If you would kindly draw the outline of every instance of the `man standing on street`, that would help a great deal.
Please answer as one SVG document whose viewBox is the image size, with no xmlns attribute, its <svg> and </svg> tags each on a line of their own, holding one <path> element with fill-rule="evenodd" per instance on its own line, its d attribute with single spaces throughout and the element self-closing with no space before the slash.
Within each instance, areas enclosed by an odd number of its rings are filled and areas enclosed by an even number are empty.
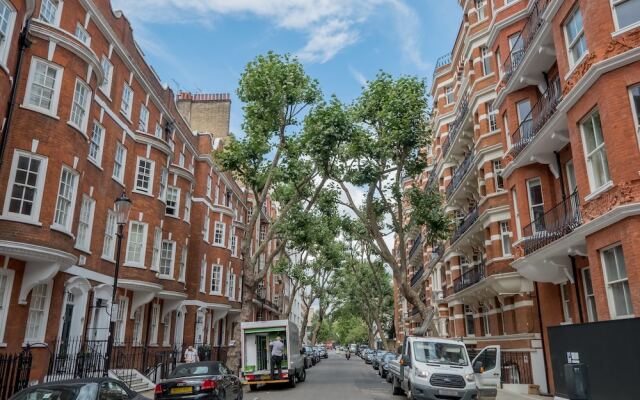
<svg viewBox="0 0 640 400">
<path fill-rule="evenodd" d="M 282 368 L 281 363 L 282 365 L 284 345 L 279 336 L 274 341 L 270 342 L 269 346 L 271 347 L 271 376 L 272 380 L 275 380 L 274 371 L 277 365 L 278 373 L 278 378 L 280 378 L 282 373 Z"/>
<path fill-rule="evenodd" d="M 185 351 L 184 356 L 184 362 L 187 363 L 192 363 L 200 361 L 198 355 L 193 346 L 190 345 Z"/>
</svg>

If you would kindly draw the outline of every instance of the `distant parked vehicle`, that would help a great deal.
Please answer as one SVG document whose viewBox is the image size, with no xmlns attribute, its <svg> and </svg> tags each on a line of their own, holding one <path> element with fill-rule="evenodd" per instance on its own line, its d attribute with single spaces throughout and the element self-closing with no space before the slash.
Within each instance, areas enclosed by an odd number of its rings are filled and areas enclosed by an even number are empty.
<svg viewBox="0 0 640 400">
<path fill-rule="evenodd" d="M 179 399 L 205 398 L 214 400 L 241 399 L 243 391 L 240 380 L 237 375 L 227 368 L 223 363 L 215 361 L 207 361 L 209 362 L 188 363 L 177 366 L 172 372 L 167 379 L 156 385 L 154 399 L 159 400 L 170 399 L 174 400 Z M 117 397 L 104 397 L 107 399 L 117 399 Z"/>
<path fill-rule="evenodd" d="M 393 360 L 397 359 L 398 356 L 394 353 L 390 352 L 384 355 L 380 363 L 379 369 L 378 370 L 379 374 L 383 379 L 387 379 L 388 375 L 389 368 L 389 364 L 388 363 Z M 390 379 L 387 380 L 390 382 Z"/>
<path fill-rule="evenodd" d="M 17 393 L 10 400 L 23 400 L 40 399 L 81 400 L 115 399 L 122 400 L 145 400 L 145 397 L 130 389 L 122 382 L 118 380 L 110 378 L 87 378 L 83 379 L 69 380 L 42 384 L 29 387 Z"/>
<path fill-rule="evenodd" d="M 372 365 L 373 369 L 378 370 L 380 365 L 381 360 L 382 358 L 387 352 L 383 350 L 378 350 L 372 357 Z"/>
</svg>

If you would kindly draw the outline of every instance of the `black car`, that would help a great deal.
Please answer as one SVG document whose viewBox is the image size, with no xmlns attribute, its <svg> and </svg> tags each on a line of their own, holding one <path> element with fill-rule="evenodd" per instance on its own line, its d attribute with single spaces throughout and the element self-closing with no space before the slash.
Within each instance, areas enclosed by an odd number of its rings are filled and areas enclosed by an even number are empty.
<svg viewBox="0 0 640 400">
<path fill-rule="evenodd" d="M 154 398 L 157 400 L 170 399 L 174 400 L 181 399 L 241 400 L 243 396 L 243 391 L 239 378 L 228 369 L 223 363 L 215 361 L 182 364 L 176 367 L 171 373 L 167 379 L 156 385 Z"/>
<path fill-rule="evenodd" d="M 314 354 L 314 349 L 310 346 L 303 346 L 302 349 L 304 352 L 304 358 L 305 366 L 306 368 L 310 368 L 315 365 L 317 364 L 318 360 L 317 354 Z"/>
<path fill-rule="evenodd" d="M 383 350 L 379 350 L 373 354 L 372 359 L 372 365 L 373 369 L 378 370 L 382 359 L 387 352 Z"/>
<path fill-rule="evenodd" d="M 380 362 L 379 370 L 379 374 L 382 378 L 386 379 L 389 374 L 389 362 L 396 359 L 398 356 L 394 353 L 390 352 L 385 354 Z"/>
<path fill-rule="evenodd" d="M 90 400 L 146 400 L 146 398 L 134 391 L 128 388 L 126 384 L 118 380 L 110 378 L 87 378 L 81 379 L 61 381 L 42 384 L 29 387 L 17 393 L 10 400 L 46 399 L 75 400 L 73 399 Z"/>
</svg>

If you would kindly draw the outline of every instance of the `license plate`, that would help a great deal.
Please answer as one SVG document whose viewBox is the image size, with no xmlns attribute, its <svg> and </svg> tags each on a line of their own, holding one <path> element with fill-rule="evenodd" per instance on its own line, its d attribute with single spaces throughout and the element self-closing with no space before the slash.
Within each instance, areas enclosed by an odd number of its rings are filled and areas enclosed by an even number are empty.
<svg viewBox="0 0 640 400">
<path fill-rule="evenodd" d="M 265 374 L 261 376 L 261 379 L 264 380 L 269 380 L 271 379 L 271 375 L 269 374 Z"/>
<path fill-rule="evenodd" d="M 458 396 L 458 392 L 454 390 L 439 389 L 438 392 L 439 395 L 448 396 Z"/>
<path fill-rule="evenodd" d="M 191 386 L 187 386 L 185 387 L 175 387 L 170 389 L 170 394 L 186 394 L 191 393 L 193 392 L 193 388 Z"/>
</svg>

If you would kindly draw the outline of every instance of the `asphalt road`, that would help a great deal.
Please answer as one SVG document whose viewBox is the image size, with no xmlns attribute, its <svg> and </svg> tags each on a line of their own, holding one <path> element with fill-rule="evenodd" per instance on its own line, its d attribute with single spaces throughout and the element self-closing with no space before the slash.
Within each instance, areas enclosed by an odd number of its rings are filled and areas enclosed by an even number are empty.
<svg viewBox="0 0 640 400">
<path fill-rule="evenodd" d="M 260 388 L 254 392 L 245 392 L 245 400 L 339 400 L 343 399 L 354 400 L 388 400 L 393 398 L 390 385 L 380 378 L 370 365 L 364 363 L 359 357 L 353 356 L 347 361 L 343 354 L 330 352 L 328 359 L 324 359 L 317 365 L 307 371 L 306 381 L 298 384 L 295 389 L 270 385 Z M 403 397 L 396 397 L 397 400 Z"/>
</svg>

